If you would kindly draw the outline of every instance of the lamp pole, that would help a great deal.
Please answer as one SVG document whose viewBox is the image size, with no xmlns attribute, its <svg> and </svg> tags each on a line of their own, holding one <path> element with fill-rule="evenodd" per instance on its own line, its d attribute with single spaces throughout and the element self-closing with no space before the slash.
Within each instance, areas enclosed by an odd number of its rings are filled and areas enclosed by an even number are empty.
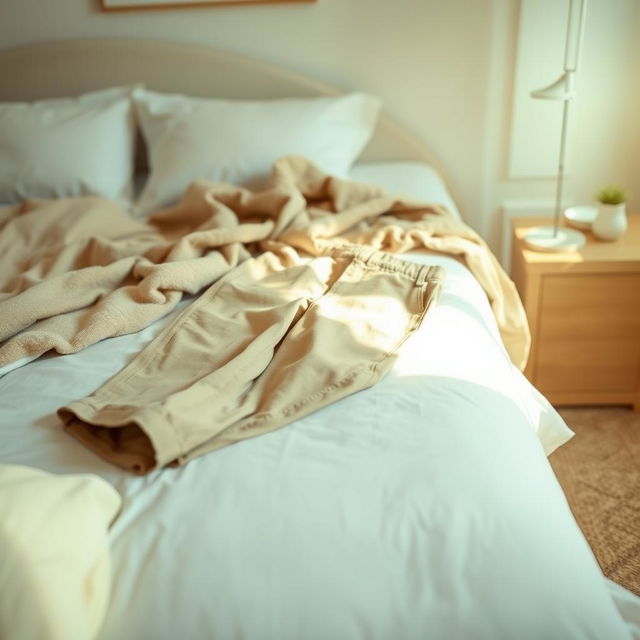
<svg viewBox="0 0 640 640">
<path fill-rule="evenodd" d="M 559 229 L 561 216 L 564 175 L 564 167 L 567 133 L 568 117 L 570 98 L 568 97 L 563 100 L 563 107 L 561 131 L 558 172 L 556 187 L 556 196 L 554 220 L 554 237 L 556 237 Z M 567 73 L 567 90 L 570 95 L 571 87 L 572 73 Z"/>
</svg>

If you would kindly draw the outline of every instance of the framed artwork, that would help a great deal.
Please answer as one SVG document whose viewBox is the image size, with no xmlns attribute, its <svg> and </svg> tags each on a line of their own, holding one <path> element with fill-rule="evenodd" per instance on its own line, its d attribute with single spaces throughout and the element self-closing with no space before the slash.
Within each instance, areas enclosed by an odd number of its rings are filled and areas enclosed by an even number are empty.
<svg viewBox="0 0 640 640">
<path fill-rule="evenodd" d="M 249 5 L 283 3 L 311 3 L 317 0 L 100 0 L 100 7 L 102 11 L 130 11 L 164 9 L 189 8 L 194 8 L 237 5 Z"/>
</svg>

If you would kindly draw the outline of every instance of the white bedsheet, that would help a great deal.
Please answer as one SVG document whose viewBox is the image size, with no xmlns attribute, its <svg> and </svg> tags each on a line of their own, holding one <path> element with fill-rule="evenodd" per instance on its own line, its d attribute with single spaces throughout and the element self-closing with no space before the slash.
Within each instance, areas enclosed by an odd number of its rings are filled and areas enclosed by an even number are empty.
<svg viewBox="0 0 640 640">
<path fill-rule="evenodd" d="M 448 273 L 443 294 L 419 330 L 403 347 L 393 370 L 382 382 L 277 431 L 194 460 L 183 468 L 163 470 L 137 478 L 105 463 L 62 432 L 54 413 L 59 406 L 89 393 L 121 368 L 163 325 L 162 321 L 142 332 L 101 342 L 78 354 L 39 359 L 0 378 L 0 462 L 26 464 L 58 473 L 92 472 L 110 481 L 123 497 L 123 509 L 111 530 L 113 573 L 111 604 L 100 638 L 112 640 L 214 639 L 290 640 L 501 639 L 613 639 L 633 637 L 615 605 L 596 562 L 574 520 L 545 455 L 571 435 L 557 414 L 511 365 L 503 349 L 484 294 L 468 271 L 451 258 L 415 255 L 410 259 L 444 265 Z M 626 598 L 626 616 L 638 619 L 638 599 Z"/>
</svg>

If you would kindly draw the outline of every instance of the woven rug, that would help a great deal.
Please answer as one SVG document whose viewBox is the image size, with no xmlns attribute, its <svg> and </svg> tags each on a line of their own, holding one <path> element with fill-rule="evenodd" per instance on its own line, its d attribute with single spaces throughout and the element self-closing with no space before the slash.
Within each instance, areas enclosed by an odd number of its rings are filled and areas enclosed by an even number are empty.
<svg viewBox="0 0 640 640">
<path fill-rule="evenodd" d="M 625 408 L 560 408 L 561 415 L 577 435 L 550 456 L 550 462 L 566 495 L 574 515 L 593 551 L 605 575 L 640 596 L 640 415 Z"/>
</svg>

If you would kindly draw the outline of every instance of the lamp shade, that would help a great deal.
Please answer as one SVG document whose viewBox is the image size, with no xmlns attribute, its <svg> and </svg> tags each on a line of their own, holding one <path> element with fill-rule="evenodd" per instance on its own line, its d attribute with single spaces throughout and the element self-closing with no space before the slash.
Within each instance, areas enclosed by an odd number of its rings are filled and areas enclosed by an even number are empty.
<svg viewBox="0 0 640 640">
<path fill-rule="evenodd" d="M 532 98 L 555 100 L 569 100 L 574 97 L 574 93 L 571 80 L 572 72 L 564 72 L 556 81 L 549 85 L 540 89 L 532 91 L 531 94 Z"/>
</svg>

